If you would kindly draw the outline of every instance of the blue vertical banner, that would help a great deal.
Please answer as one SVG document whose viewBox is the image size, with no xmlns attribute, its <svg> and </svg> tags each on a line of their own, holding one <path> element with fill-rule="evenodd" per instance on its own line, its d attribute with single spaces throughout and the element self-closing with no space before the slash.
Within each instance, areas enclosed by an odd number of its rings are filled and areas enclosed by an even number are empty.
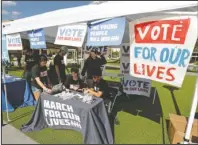
<svg viewBox="0 0 198 145">
<path fill-rule="evenodd" d="M 121 18 L 116 18 L 108 20 L 101 21 L 97 23 L 97 22 L 89 24 L 88 28 L 87 45 L 88 46 L 104 46 L 119 45 L 122 43 L 123 37 L 125 31 L 125 27 L 126 21 L 125 17 L 119 17 Z"/>
<path fill-rule="evenodd" d="M 6 41 L 6 35 L 2 35 L 2 62 L 10 62 L 8 51 Z"/>
<path fill-rule="evenodd" d="M 28 33 L 28 35 L 30 43 L 30 47 L 33 49 L 39 49 L 46 48 L 46 43 L 44 31 L 41 27 L 41 29 L 34 30 L 26 32 Z"/>
</svg>

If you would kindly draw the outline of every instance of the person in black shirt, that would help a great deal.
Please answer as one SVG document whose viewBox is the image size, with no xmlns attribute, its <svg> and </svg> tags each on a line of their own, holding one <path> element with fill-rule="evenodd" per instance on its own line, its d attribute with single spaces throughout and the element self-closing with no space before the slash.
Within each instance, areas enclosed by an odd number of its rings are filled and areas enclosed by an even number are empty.
<svg viewBox="0 0 198 145">
<path fill-rule="evenodd" d="M 24 75 L 23 75 L 25 79 L 26 79 L 29 84 L 31 83 L 31 71 L 32 67 L 36 64 L 36 59 L 33 54 L 31 49 L 28 49 L 25 56 L 25 60 L 26 64 L 24 68 Z"/>
<path fill-rule="evenodd" d="M 99 97 L 105 99 L 108 97 L 108 85 L 106 81 L 101 78 L 102 74 L 100 70 L 101 69 L 96 69 L 92 72 L 93 78 L 93 84 L 92 88 L 86 89 L 84 90 L 87 90 L 89 94 L 94 95 L 92 96 Z"/>
<path fill-rule="evenodd" d="M 64 54 L 65 56 L 67 52 L 67 48 L 66 46 L 62 46 L 59 53 L 55 56 L 54 61 L 54 65 L 56 73 L 56 76 L 53 77 L 58 78 L 53 81 L 53 85 L 55 85 L 61 82 L 64 83 L 66 79 L 66 75 L 65 70 L 66 67 L 64 63 Z"/>
<path fill-rule="evenodd" d="M 33 51 L 32 49 L 32 54 L 35 61 L 35 64 L 38 64 L 39 62 L 40 57 L 39 52 L 39 50 L 34 49 Z"/>
<path fill-rule="evenodd" d="M 34 94 L 35 99 L 36 99 L 37 101 L 40 96 L 40 94 L 43 90 L 48 93 L 51 93 L 52 91 L 53 90 L 49 89 L 51 87 L 50 84 L 48 77 L 47 68 L 46 66 L 47 62 L 47 57 L 45 55 L 41 55 L 39 61 L 39 63 L 33 66 L 31 70 L 32 81 L 31 85 L 32 87 L 32 91 Z"/>
<path fill-rule="evenodd" d="M 92 81 L 93 75 L 93 71 L 97 69 L 98 70 L 103 71 L 100 69 L 102 65 L 106 64 L 107 62 L 104 56 L 102 55 L 97 55 L 97 51 L 93 50 L 92 50 L 90 54 L 90 55 L 85 62 L 83 69 L 81 73 L 82 76 L 85 76 L 86 71 L 87 73 L 87 83 L 88 87 L 91 87 L 93 83 L 93 79 Z"/>
<path fill-rule="evenodd" d="M 21 59 L 22 55 L 20 51 L 18 51 L 17 58 L 18 65 L 21 69 Z"/>
<path fill-rule="evenodd" d="M 80 79 L 78 74 L 79 72 L 77 68 L 72 68 L 71 71 L 72 75 L 67 77 L 65 84 L 65 87 L 69 89 L 77 90 L 81 90 L 82 88 L 82 80 Z"/>
</svg>

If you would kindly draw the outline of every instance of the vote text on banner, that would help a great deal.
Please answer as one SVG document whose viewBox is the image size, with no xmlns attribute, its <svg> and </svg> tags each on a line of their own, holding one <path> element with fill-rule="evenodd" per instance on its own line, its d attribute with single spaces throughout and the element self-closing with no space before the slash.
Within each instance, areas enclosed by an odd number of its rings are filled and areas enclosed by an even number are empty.
<svg viewBox="0 0 198 145">
<path fill-rule="evenodd" d="M 139 95 L 143 96 L 150 97 L 151 87 L 152 87 L 151 82 L 151 80 L 144 79 L 133 77 L 129 75 L 124 75 L 123 82 L 122 81 L 123 87 L 123 91 L 127 94 Z"/>
<path fill-rule="evenodd" d="M 19 33 L 14 34 L 6 35 L 6 41 L 7 49 L 10 50 L 22 50 L 23 49 L 21 37 Z"/>
<path fill-rule="evenodd" d="M 63 45 L 78 47 L 82 47 L 86 33 L 87 29 L 87 25 L 85 24 L 79 24 L 75 25 L 70 25 L 60 26 L 59 25 L 58 30 L 55 42 L 54 44 Z"/>
</svg>

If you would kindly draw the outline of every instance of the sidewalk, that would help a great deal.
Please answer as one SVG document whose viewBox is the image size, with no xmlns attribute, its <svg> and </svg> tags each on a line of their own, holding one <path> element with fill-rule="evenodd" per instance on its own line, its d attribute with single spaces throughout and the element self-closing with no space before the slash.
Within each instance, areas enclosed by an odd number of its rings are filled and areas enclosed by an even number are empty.
<svg viewBox="0 0 198 145">
<path fill-rule="evenodd" d="M 33 140 L 18 130 L 12 126 L 8 124 L 8 126 L 6 122 L 3 123 L 6 125 L 2 126 L 2 144 L 39 144 Z"/>
</svg>

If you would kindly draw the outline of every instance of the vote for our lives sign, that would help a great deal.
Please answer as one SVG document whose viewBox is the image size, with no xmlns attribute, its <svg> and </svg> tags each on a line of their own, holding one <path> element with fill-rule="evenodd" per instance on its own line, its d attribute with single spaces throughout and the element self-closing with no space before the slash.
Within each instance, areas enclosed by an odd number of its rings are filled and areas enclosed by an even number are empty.
<svg viewBox="0 0 198 145">
<path fill-rule="evenodd" d="M 96 23 L 89 24 L 88 28 L 87 45 L 90 46 L 106 46 L 119 45 L 122 43 L 123 35 L 124 35 L 126 19 L 123 17 L 119 18 L 116 18 L 109 20 L 104 21 Z"/>
<path fill-rule="evenodd" d="M 179 87 L 181 87 L 188 66 L 195 44 L 198 35 L 197 31 L 197 18 L 192 16 L 172 17 L 160 16 L 162 17 L 153 17 L 136 21 L 130 23 L 131 46 L 130 53 L 130 74 L 135 77 L 144 78 L 154 80 L 160 82 L 170 84 Z"/>
<path fill-rule="evenodd" d="M 122 81 L 123 89 L 124 92 L 128 94 L 140 95 L 143 96 L 150 97 L 151 87 L 152 87 L 151 82 L 151 80 L 138 78 L 134 77 L 131 76 L 126 74 L 125 76 L 124 74 L 124 77 Z"/>
<path fill-rule="evenodd" d="M 85 37 L 87 30 L 87 24 L 78 24 L 76 25 L 70 25 L 60 26 L 59 25 L 58 30 L 55 42 L 54 44 L 63 45 L 78 47 L 82 47 Z"/>
<path fill-rule="evenodd" d="M 22 50 L 23 49 L 21 37 L 19 33 L 14 34 L 6 35 L 6 41 L 7 49 L 10 50 Z"/>
<path fill-rule="evenodd" d="M 30 43 L 30 47 L 33 49 L 37 49 L 46 48 L 46 43 L 44 31 L 42 28 L 40 29 L 29 31 L 28 30 L 28 35 Z"/>
</svg>

